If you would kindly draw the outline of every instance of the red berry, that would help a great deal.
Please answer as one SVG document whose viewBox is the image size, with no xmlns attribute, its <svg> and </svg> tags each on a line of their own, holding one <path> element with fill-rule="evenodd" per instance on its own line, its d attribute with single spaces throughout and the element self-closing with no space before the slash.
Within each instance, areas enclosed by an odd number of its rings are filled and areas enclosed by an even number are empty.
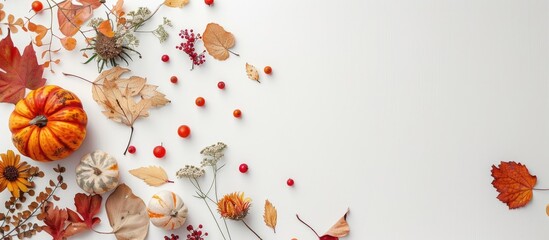
<svg viewBox="0 0 549 240">
<path fill-rule="evenodd" d="M 162 61 L 164 62 L 168 62 L 169 60 L 169 56 L 167 55 L 163 55 L 161 58 Z"/>
<path fill-rule="evenodd" d="M 267 74 L 271 74 L 272 72 L 272 68 L 270 66 L 266 66 L 265 68 L 264 66 L 264 72 Z"/>
<path fill-rule="evenodd" d="M 291 178 L 290 177 L 287 181 L 287 185 L 289 186 L 293 186 L 295 183 L 293 179 Z"/>
<path fill-rule="evenodd" d="M 235 109 L 233 112 L 233 116 L 236 118 L 240 118 L 242 115 L 242 113 L 240 109 Z"/>
<path fill-rule="evenodd" d="M 178 129 L 178 135 L 182 138 L 186 138 L 190 135 L 191 131 L 191 129 L 186 125 L 181 125 Z"/>
<path fill-rule="evenodd" d="M 220 81 L 220 83 L 219 81 L 217 85 L 219 89 L 224 89 L 225 87 L 225 83 L 222 81 Z"/>
<path fill-rule="evenodd" d="M 170 79 L 171 82 L 175 84 L 176 83 L 178 82 L 178 77 L 176 76 L 171 76 Z"/>
<path fill-rule="evenodd" d="M 212 4 L 213 6 L 214 0 L 204 0 L 206 2 L 204 3 L 211 6 Z"/>
<path fill-rule="evenodd" d="M 202 97 L 197 97 L 195 101 L 195 104 L 200 107 L 204 106 L 205 104 L 205 99 Z"/>
<path fill-rule="evenodd" d="M 239 171 L 242 173 L 246 173 L 248 170 L 248 165 L 246 163 L 242 163 L 239 167 Z"/>
<path fill-rule="evenodd" d="M 39 1 L 34 1 L 31 6 L 33 11 L 35 11 L 37 13 L 43 10 L 43 4 Z"/>
<path fill-rule="evenodd" d="M 161 145 L 160 146 L 156 146 L 153 150 L 153 152 L 154 156 L 158 158 L 162 158 L 164 157 L 166 153 L 166 149 Z"/>
<path fill-rule="evenodd" d="M 129 146 L 128 151 L 130 154 L 134 154 L 136 151 L 136 147 L 134 146 Z"/>
</svg>

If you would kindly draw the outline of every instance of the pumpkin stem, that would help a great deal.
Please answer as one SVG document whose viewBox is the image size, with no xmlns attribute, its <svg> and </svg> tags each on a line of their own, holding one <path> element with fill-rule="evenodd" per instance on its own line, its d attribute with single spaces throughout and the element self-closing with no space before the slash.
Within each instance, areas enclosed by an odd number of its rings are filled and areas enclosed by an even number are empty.
<svg viewBox="0 0 549 240">
<path fill-rule="evenodd" d="M 170 214 L 170 216 L 174 218 L 178 216 L 178 212 L 174 210 L 172 210 Z"/>
<path fill-rule="evenodd" d="M 95 167 L 93 167 L 94 173 L 94 174 L 98 176 L 102 174 L 102 172 L 99 168 Z"/>
<path fill-rule="evenodd" d="M 37 116 L 28 123 L 31 125 L 35 125 L 41 128 L 46 126 L 48 121 L 47 117 L 43 115 L 38 115 L 40 116 Z"/>
</svg>

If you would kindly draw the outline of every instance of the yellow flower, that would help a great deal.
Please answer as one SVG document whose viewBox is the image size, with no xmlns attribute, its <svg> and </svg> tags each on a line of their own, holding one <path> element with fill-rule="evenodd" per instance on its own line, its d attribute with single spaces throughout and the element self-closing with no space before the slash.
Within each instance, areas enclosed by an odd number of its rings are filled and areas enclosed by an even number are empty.
<svg viewBox="0 0 549 240">
<path fill-rule="evenodd" d="M 29 188 L 32 184 L 27 180 L 30 176 L 29 170 L 31 166 L 24 162 L 20 162 L 20 156 L 15 154 L 12 150 L 8 150 L 6 154 L 0 154 L 1 161 L 0 162 L 0 192 L 4 191 L 7 188 L 12 194 L 16 198 L 20 198 L 20 192 L 28 192 Z"/>
<path fill-rule="evenodd" d="M 248 213 L 249 208 L 251 204 L 251 198 L 244 198 L 244 193 L 235 192 L 230 194 L 225 195 L 217 204 L 218 206 L 218 210 L 220 214 L 223 218 L 228 218 L 234 220 L 241 220 L 245 218 Z"/>
</svg>

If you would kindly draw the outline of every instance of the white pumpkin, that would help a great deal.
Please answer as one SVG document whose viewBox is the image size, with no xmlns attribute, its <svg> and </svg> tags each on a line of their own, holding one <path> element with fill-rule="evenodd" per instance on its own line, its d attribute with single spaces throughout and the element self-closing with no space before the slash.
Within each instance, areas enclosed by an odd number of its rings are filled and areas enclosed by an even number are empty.
<svg viewBox="0 0 549 240">
<path fill-rule="evenodd" d="M 78 185 L 86 192 L 92 194 L 102 194 L 116 188 L 119 184 L 119 173 L 117 161 L 110 155 L 102 151 L 98 150 L 84 156 L 79 164 L 76 168 L 76 180 Z"/>
<path fill-rule="evenodd" d="M 164 190 L 159 192 L 153 196 L 149 202 L 147 210 L 150 219 L 153 224 L 158 227 L 168 230 L 172 230 L 176 229 L 180 227 L 185 223 L 188 213 L 188 209 L 180 197 L 173 192 Z"/>
</svg>

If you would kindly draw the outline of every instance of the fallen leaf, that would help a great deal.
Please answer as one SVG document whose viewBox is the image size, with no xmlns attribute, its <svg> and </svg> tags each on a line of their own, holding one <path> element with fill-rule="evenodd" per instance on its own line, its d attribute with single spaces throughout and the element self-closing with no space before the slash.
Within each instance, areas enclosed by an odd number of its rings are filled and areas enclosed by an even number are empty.
<svg viewBox="0 0 549 240">
<path fill-rule="evenodd" d="M 254 66 L 247 63 L 246 64 L 246 71 L 248 78 L 255 81 L 260 82 L 259 79 L 259 74 L 257 70 Z"/>
<path fill-rule="evenodd" d="M 156 187 L 172 181 L 169 180 L 166 172 L 162 167 L 156 166 L 150 166 L 148 167 L 143 167 L 131 170 L 129 172 L 136 177 L 141 179 L 145 181 L 149 186 L 154 186 Z"/>
<path fill-rule="evenodd" d="M 113 14 L 118 17 L 122 17 L 124 14 L 123 10 L 124 0 L 118 0 L 116 4 L 113 6 L 111 10 Z"/>
<path fill-rule="evenodd" d="M 67 210 L 57 208 L 52 202 L 48 202 L 42 206 L 42 212 L 46 214 L 44 220 L 45 226 L 43 226 L 43 230 L 52 236 L 53 240 L 61 240 L 65 238 L 65 225 L 68 218 Z"/>
<path fill-rule="evenodd" d="M 188 4 L 189 2 L 189 0 L 165 0 L 163 4 L 169 7 L 176 8 L 181 8 Z"/>
<path fill-rule="evenodd" d="M 48 31 L 48 30 L 49 29 L 42 25 L 38 25 L 33 23 L 29 21 L 28 25 L 28 30 L 37 34 L 35 38 L 35 42 L 36 46 L 43 46 L 43 44 L 42 39 L 44 38 Z"/>
<path fill-rule="evenodd" d="M 533 189 L 537 181 L 537 177 L 530 174 L 526 166 L 515 162 L 504 162 L 502 161 L 498 167 L 492 166 L 491 174 L 494 179 L 492 184 L 500 194 L 496 197 L 501 201 L 506 203 L 510 210 L 525 206 L 532 199 L 533 193 Z"/>
<path fill-rule="evenodd" d="M 68 37 L 74 36 L 80 29 L 81 26 L 93 16 L 93 10 L 100 6 L 95 3 L 99 1 L 93 1 L 95 4 L 91 4 L 86 1 L 82 2 L 83 6 L 81 5 L 76 5 L 72 3 L 72 0 L 66 0 L 58 4 L 57 16 L 60 30 L 62 34 Z"/>
<path fill-rule="evenodd" d="M 95 9 L 99 8 L 102 5 L 101 0 L 76 0 L 79 2 L 84 6 L 89 6 L 94 9 Z"/>
<path fill-rule="evenodd" d="M 74 200 L 77 212 L 81 215 L 83 219 L 82 220 L 90 230 L 96 224 L 100 223 L 101 221 L 99 217 L 95 217 L 100 211 L 101 207 L 102 199 L 101 195 L 96 194 L 92 195 L 89 195 L 81 193 L 77 193 L 74 198 Z"/>
<path fill-rule="evenodd" d="M 62 46 L 67 50 L 71 51 L 75 49 L 76 45 L 76 39 L 72 37 L 64 37 L 66 38 L 62 38 L 61 41 Z"/>
<path fill-rule="evenodd" d="M 17 47 L 15 47 L 12 40 L 9 31 L 7 37 L 0 41 L 0 102 L 16 103 L 25 96 L 25 87 L 33 90 L 45 85 L 46 79 L 42 77 L 44 68 L 43 66 L 38 64 L 35 51 L 31 43 L 24 50 L 22 56 Z"/>
<path fill-rule="evenodd" d="M 25 27 L 24 26 L 24 22 L 21 18 L 15 19 L 15 17 L 11 14 L 9 14 L 8 17 L 8 24 L 7 22 L 8 27 L 11 32 L 15 33 L 19 32 L 18 31 L 17 25 L 18 26 L 21 28 Z"/>
<path fill-rule="evenodd" d="M 132 190 L 126 184 L 120 184 L 115 190 L 106 200 L 106 209 L 109 222 L 117 239 L 120 240 L 143 240 L 147 236 L 149 228 L 149 217 L 146 210 L 146 206 L 142 199 L 133 194 Z"/>
<path fill-rule="evenodd" d="M 112 26 L 110 20 L 103 20 L 105 21 L 101 22 L 97 28 L 97 32 L 98 31 L 107 37 L 111 38 L 114 37 L 115 34 L 113 30 L 112 31 Z"/>
<path fill-rule="evenodd" d="M 323 240 L 323 238 L 322 237 L 326 236 L 331 237 L 336 239 L 342 237 L 347 236 L 350 231 L 350 228 L 346 220 L 346 218 L 349 212 L 349 208 L 342 218 L 340 218 L 324 235 L 319 239 Z"/>
<path fill-rule="evenodd" d="M 265 202 L 264 213 L 263 218 L 264 216 L 264 221 L 268 227 L 272 228 L 276 234 L 277 216 L 277 211 L 276 209 L 269 200 L 266 200 Z"/>
<path fill-rule="evenodd" d="M 229 57 L 229 53 L 233 53 L 229 49 L 235 45 L 235 39 L 232 33 L 226 31 L 223 27 L 216 23 L 209 23 L 206 28 L 202 36 L 203 43 L 206 49 L 211 56 L 218 60 L 225 60 Z"/>
</svg>

